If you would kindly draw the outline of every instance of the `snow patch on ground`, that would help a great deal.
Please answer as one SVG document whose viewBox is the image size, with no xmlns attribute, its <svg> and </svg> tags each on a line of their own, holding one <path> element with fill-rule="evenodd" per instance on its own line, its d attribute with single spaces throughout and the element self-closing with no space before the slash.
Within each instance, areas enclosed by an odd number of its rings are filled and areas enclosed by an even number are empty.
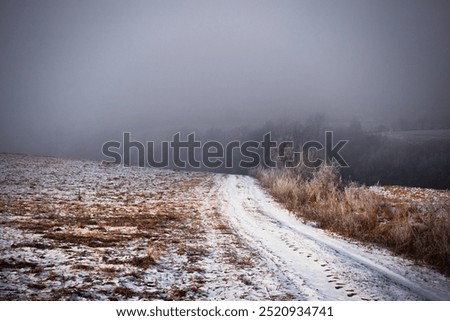
<svg viewBox="0 0 450 321">
<path fill-rule="evenodd" d="M 432 270 L 391 255 L 388 251 L 366 246 L 334 236 L 303 223 L 280 206 L 250 177 L 126 167 L 105 166 L 98 162 L 17 155 L 0 154 L 0 299 L 5 300 L 374 300 L 397 300 L 450 299 L 450 280 Z"/>
</svg>

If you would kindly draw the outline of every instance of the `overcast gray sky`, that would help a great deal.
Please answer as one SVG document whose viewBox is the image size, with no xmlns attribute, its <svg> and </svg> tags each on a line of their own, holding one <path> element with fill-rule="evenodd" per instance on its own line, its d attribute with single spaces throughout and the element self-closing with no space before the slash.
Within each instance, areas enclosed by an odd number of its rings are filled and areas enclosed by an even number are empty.
<svg viewBox="0 0 450 321">
<path fill-rule="evenodd" d="M 127 1 L 1 0 L 0 5 L 0 151 L 52 154 L 65 153 L 71 143 L 72 150 L 84 153 L 100 149 L 99 142 L 111 138 L 125 130 L 138 133 L 146 133 L 188 127 L 209 127 L 253 125 L 272 119 L 289 118 L 302 120 L 312 113 L 322 112 L 332 116 L 376 120 L 404 117 L 450 120 L 450 0 L 366 0 L 180 1 Z"/>
</svg>

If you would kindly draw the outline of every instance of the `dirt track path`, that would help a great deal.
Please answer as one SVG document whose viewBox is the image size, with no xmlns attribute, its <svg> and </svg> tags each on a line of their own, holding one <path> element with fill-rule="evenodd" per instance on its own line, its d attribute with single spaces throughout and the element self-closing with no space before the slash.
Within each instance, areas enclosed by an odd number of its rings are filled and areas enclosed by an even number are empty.
<svg viewBox="0 0 450 321">
<path fill-rule="evenodd" d="M 327 234 L 320 230 L 300 222 L 270 198 L 259 186 L 253 178 L 231 175 L 223 178 L 220 197 L 220 211 L 241 238 L 271 265 L 276 266 L 276 271 L 287 279 L 290 284 L 296 288 L 296 292 L 302 295 L 303 299 L 318 300 L 450 300 L 450 281 L 430 270 L 416 266 L 410 262 L 390 255 L 385 251 L 368 248 Z"/>
</svg>

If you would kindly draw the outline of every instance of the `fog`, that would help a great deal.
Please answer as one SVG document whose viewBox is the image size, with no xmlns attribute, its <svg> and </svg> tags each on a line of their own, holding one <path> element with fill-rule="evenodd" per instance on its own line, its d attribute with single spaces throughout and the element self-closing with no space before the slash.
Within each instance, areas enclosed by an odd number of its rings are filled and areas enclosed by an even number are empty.
<svg viewBox="0 0 450 321">
<path fill-rule="evenodd" d="M 422 0 L 261 1 L 122 1 L 2 0 L 0 4 L 0 151 L 78 157 L 99 158 L 102 142 L 120 137 L 123 131 L 131 132 L 133 137 L 150 140 L 186 129 L 226 129 L 238 127 L 257 127 L 271 120 L 304 121 L 317 112 L 339 123 L 356 119 L 364 123 L 384 124 L 397 120 L 422 120 L 434 126 L 448 127 L 450 123 L 450 1 Z"/>
</svg>

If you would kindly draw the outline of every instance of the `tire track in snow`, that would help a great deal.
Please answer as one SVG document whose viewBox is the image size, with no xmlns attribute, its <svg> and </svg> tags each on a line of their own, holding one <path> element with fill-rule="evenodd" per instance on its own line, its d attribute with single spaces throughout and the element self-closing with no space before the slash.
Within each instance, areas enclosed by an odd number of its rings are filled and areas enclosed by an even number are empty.
<svg viewBox="0 0 450 321">
<path fill-rule="evenodd" d="M 312 300 L 449 300 L 450 281 L 438 273 L 426 268 L 413 265 L 409 261 L 394 257 L 377 249 L 372 253 L 364 246 L 353 244 L 340 238 L 331 236 L 320 230 L 304 224 L 284 210 L 259 187 L 252 177 L 229 175 L 221 178 L 217 183 L 222 185 L 219 195 L 219 210 L 245 242 L 257 252 L 271 265 L 276 266 L 276 272 L 288 280 L 287 286 L 295 287 L 300 295 Z"/>
</svg>

